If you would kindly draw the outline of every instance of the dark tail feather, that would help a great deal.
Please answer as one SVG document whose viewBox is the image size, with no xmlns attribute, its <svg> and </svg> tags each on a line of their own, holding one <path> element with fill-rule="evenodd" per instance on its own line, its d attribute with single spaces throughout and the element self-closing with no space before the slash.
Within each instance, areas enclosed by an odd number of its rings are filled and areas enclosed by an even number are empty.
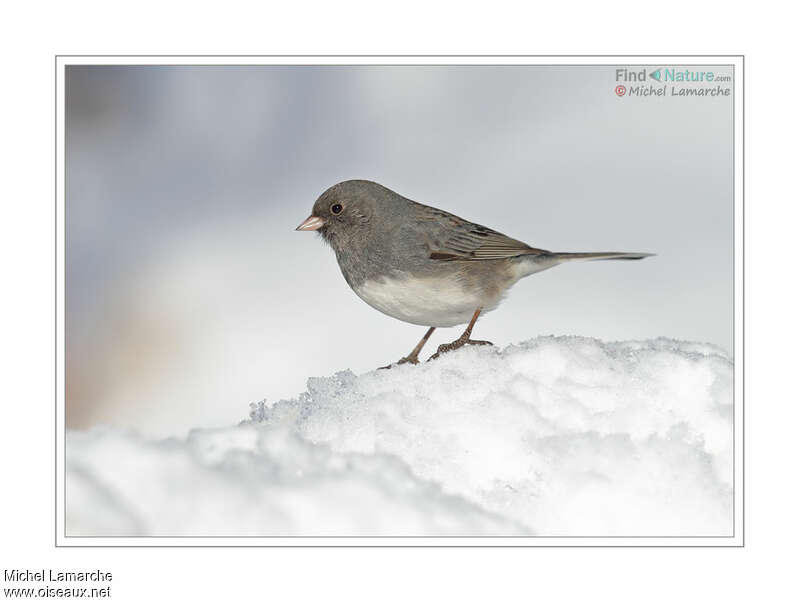
<svg viewBox="0 0 800 603">
<path fill-rule="evenodd" d="M 585 260 L 639 260 L 656 254 L 649 253 L 637 253 L 615 252 L 587 252 L 585 253 L 552 253 L 551 255 L 556 259 L 560 261 Z"/>
</svg>

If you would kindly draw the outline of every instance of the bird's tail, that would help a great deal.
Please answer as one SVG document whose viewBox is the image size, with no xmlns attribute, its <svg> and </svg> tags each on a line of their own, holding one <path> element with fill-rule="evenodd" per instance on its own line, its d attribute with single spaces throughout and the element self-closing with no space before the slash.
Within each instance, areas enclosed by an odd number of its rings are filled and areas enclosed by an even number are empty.
<svg viewBox="0 0 800 603">
<path fill-rule="evenodd" d="M 613 252 L 580 252 L 578 253 L 552 253 L 553 259 L 558 260 L 559 263 L 568 261 L 583 260 L 639 260 L 654 255 L 651 253 Z"/>
<path fill-rule="evenodd" d="M 605 252 L 565 253 L 553 252 L 546 252 L 519 256 L 515 265 L 518 279 L 559 265 L 568 262 L 580 260 L 638 260 L 655 254 L 647 253 Z"/>
</svg>

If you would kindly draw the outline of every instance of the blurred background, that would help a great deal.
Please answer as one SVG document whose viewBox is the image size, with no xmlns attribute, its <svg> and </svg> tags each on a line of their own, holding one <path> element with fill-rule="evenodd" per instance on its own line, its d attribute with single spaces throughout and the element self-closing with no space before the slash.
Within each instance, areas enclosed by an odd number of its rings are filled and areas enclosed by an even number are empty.
<svg viewBox="0 0 800 603">
<path fill-rule="evenodd" d="M 544 334 L 574 334 L 612 340 L 666 337 L 709 342 L 733 352 L 733 97 L 616 97 L 615 66 L 69 66 L 66 79 L 66 323 L 67 426 L 77 430 L 101 423 L 133 428 L 153 436 L 182 435 L 191 428 L 230 425 L 246 417 L 251 402 L 292 397 L 305 389 L 306 378 L 350 368 L 358 374 L 406 355 L 426 330 L 375 312 L 351 292 L 341 275 L 332 252 L 314 234 L 294 232 L 320 193 L 338 181 L 354 178 L 375 180 L 409 198 L 445 209 L 538 247 L 559 251 L 645 251 L 659 254 L 641 262 L 594 262 L 564 266 L 520 281 L 499 309 L 481 318 L 474 335 L 502 346 Z M 436 330 L 427 352 L 461 334 L 458 328 Z"/>
</svg>

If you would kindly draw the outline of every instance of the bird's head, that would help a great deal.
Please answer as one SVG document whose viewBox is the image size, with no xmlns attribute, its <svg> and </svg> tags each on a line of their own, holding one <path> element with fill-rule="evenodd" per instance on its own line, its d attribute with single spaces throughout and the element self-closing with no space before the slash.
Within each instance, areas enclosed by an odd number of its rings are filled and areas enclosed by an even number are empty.
<svg viewBox="0 0 800 603">
<path fill-rule="evenodd" d="M 391 191 L 376 183 L 363 180 L 350 180 L 336 184 L 328 189 L 316 200 L 310 216 L 295 229 L 299 231 L 316 231 L 335 248 L 351 239 L 366 238 L 372 226 L 373 219 L 380 203 Z"/>
</svg>

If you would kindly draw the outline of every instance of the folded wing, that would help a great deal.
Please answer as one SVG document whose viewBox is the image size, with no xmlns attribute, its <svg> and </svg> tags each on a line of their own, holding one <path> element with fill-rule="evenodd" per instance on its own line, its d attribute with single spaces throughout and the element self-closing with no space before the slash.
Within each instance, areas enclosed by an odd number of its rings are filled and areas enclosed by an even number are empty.
<svg viewBox="0 0 800 603">
<path fill-rule="evenodd" d="M 470 222 L 447 212 L 421 205 L 417 217 L 424 226 L 425 232 L 429 233 L 430 259 L 445 261 L 471 261 L 510 258 L 525 255 L 549 254 L 546 250 L 534 248 L 526 244 L 487 227 Z"/>
</svg>

